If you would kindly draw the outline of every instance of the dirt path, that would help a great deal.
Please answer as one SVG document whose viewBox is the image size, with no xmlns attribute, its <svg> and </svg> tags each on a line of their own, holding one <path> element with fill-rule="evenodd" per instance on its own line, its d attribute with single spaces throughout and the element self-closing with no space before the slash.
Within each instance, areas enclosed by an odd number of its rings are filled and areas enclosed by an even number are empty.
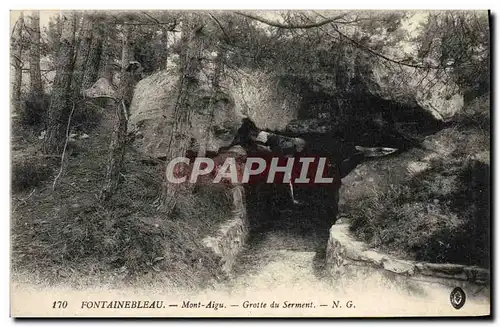
<svg viewBox="0 0 500 327">
<path fill-rule="evenodd" d="M 253 239 L 250 245 L 239 258 L 234 268 L 233 277 L 230 282 L 230 287 L 235 289 L 249 287 L 253 288 L 255 291 L 262 290 L 279 288 L 281 286 L 298 286 L 306 288 L 313 286 L 319 286 L 322 272 L 323 273 L 322 261 L 318 254 L 322 252 L 316 235 L 310 235 L 302 237 L 298 237 L 288 231 L 274 231 L 260 234 Z"/>
<path fill-rule="evenodd" d="M 409 278 L 391 275 L 376 269 L 359 267 L 337 280 L 328 276 L 324 268 L 327 232 L 314 228 L 314 224 L 308 225 L 303 223 L 293 227 L 299 217 L 291 215 L 269 229 L 254 233 L 236 263 L 230 280 L 216 288 L 217 293 L 227 293 L 235 304 L 239 299 L 257 302 L 264 299 L 268 302 L 276 301 L 283 306 L 285 302 L 311 304 L 310 308 L 306 307 L 295 311 L 284 309 L 278 312 L 299 315 L 341 316 L 350 315 L 362 316 L 371 315 L 448 315 L 483 314 L 488 312 L 489 300 L 483 296 L 469 294 L 466 304 L 460 311 L 453 308 L 448 299 L 453 287 L 441 284 L 419 281 Z M 271 312 L 260 308 L 256 312 L 267 314 Z"/>
<path fill-rule="evenodd" d="M 44 296 L 40 296 L 41 287 L 14 283 L 12 287 L 12 305 L 18 314 L 65 314 L 61 311 L 49 311 L 55 298 L 70 301 L 71 311 L 80 316 L 98 316 L 105 315 L 134 316 L 232 317 L 240 316 L 279 317 L 314 317 L 407 316 L 423 315 L 428 316 L 484 315 L 489 313 L 489 302 L 487 298 L 468 295 L 466 304 L 459 310 L 452 308 L 449 298 L 452 287 L 439 284 L 416 281 L 405 277 L 395 277 L 374 269 L 358 268 L 336 280 L 327 276 L 323 266 L 328 228 L 315 228 L 317 223 L 300 221 L 300 216 L 291 215 L 276 223 L 253 233 L 246 247 L 237 260 L 232 275 L 228 280 L 221 281 L 212 288 L 201 291 L 176 290 L 168 287 L 143 288 L 81 289 L 43 287 Z M 89 310 L 81 307 L 82 300 L 112 301 L 118 299 L 151 301 L 164 300 L 165 309 L 135 310 Z M 200 303 L 201 307 L 187 307 L 187 303 L 196 306 Z"/>
</svg>

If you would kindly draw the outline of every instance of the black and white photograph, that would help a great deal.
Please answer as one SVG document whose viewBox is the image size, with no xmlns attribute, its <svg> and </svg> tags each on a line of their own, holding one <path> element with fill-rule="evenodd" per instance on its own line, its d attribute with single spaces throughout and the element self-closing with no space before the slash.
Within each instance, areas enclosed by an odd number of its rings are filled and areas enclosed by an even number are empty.
<svg viewBox="0 0 500 327">
<path fill-rule="evenodd" d="M 492 220 L 491 215 L 491 13 L 487 10 L 171 10 L 54 10 L 10 10 L 9 52 L 10 138 L 10 218 L 10 317 L 17 317 L 297 318 L 491 317 Z"/>
</svg>

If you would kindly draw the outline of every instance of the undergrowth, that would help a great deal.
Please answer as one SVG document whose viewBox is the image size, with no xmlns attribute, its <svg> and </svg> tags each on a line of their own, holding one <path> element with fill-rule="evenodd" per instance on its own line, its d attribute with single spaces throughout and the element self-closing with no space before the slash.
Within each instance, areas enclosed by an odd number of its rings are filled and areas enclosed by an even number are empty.
<svg viewBox="0 0 500 327">
<path fill-rule="evenodd" d="M 436 143 L 444 144 L 447 149 L 454 149 L 449 154 L 437 157 L 430 162 L 430 168 L 414 176 L 404 183 L 391 186 L 387 192 L 376 192 L 372 196 L 348 205 L 351 231 L 359 238 L 367 242 L 372 246 L 408 259 L 445 263 L 444 262 L 489 267 L 490 257 L 490 201 L 489 124 L 485 114 L 484 99 L 480 115 L 461 114 L 456 117 L 456 121 L 451 127 L 441 131 L 431 137 Z M 477 106 L 466 112 L 478 112 Z M 477 100 L 473 105 L 478 106 Z"/>
<path fill-rule="evenodd" d="M 12 216 L 11 231 L 12 267 L 15 272 L 31 274 L 48 283 L 66 281 L 81 284 L 85 278 L 91 284 L 95 284 L 97 279 L 107 279 L 109 283 L 123 282 L 127 283 L 140 282 L 156 285 L 161 282 L 176 286 L 195 287 L 213 280 L 218 265 L 215 258 L 201 245 L 203 237 L 214 232 L 219 224 L 229 217 L 232 202 L 226 189 L 209 185 L 204 186 L 195 193 L 182 195 L 178 200 L 176 209 L 169 217 L 156 208 L 155 201 L 160 193 L 162 168 L 143 163 L 141 156 L 129 147 L 121 177 L 120 188 L 106 206 L 97 201 L 104 177 L 110 133 L 100 133 L 104 136 L 100 138 L 91 134 L 90 139 L 77 141 L 81 150 L 77 157 L 69 156 L 63 174 L 52 191 L 53 174 L 46 176 L 47 182 L 28 186 L 24 191 L 12 190 Z M 16 165 L 15 170 L 23 166 Z"/>
</svg>

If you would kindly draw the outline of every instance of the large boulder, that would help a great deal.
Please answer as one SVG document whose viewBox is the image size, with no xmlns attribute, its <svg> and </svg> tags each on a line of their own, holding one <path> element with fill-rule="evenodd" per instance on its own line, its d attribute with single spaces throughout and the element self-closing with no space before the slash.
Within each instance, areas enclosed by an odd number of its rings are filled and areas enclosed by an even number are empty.
<svg viewBox="0 0 500 327">
<path fill-rule="evenodd" d="M 260 128 L 275 130 L 284 130 L 288 123 L 297 118 L 302 99 L 299 93 L 295 92 L 284 86 L 284 81 L 269 73 L 261 71 L 248 71 L 235 74 L 234 78 L 228 79 L 227 84 L 229 90 L 235 102 L 236 107 L 240 114 L 249 118 Z"/>
<path fill-rule="evenodd" d="M 147 155 L 158 158 L 166 155 L 171 132 L 174 124 L 173 114 L 177 99 L 176 80 L 176 70 L 164 70 L 151 75 L 138 83 L 135 89 L 130 109 L 129 131 L 136 133 L 134 145 L 138 151 Z M 194 146 L 198 147 L 203 142 L 207 151 L 217 151 L 220 147 L 229 145 L 232 140 L 234 133 L 239 126 L 241 119 L 236 112 L 234 102 L 229 94 L 225 94 L 212 104 L 213 117 L 202 111 L 194 110 L 191 120 L 190 137 Z"/>
<path fill-rule="evenodd" d="M 323 117 L 321 118 L 297 119 L 292 121 L 287 124 L 285 130 L 292 133 L 298 134 L 321 133 L 330 133 L 336 130 L 334 125 L 329 117 L 325 118 Z"/>
<path fill-rule="evenodd" d="M 117 99 L 117 86 L 111 81 L 108 78 L 102 77 L 95 82 L 91 87 L 82 91 L 82 96 L 89 98 L 107 98 L 115 100 Z"/>
<path fill-rule="evenodd" d="M 260 128 L 282 129 L 297 116 L 300 99 L 281 85 L 273 75 L 262 72 L 238 72 L 221 81 L 221 93 L 216 101 L 212 103 L 213 116 L 208 115 L 206 110 L 194 110 L 191 120 L 190 136 L 194 152 L 203 143 L 207 151 L 215 152 L 222 147 L 229 146 L 244 117 L 250 117 Z M 177 97 L 176 81 L 177 75 L 177 67 L 171 67 L 166 70 L 161 71 L 151 75 L 139 82 L 136 87 L 130 109 L 129 130 L 137 135 L 134 145 L 139 152 L 157 158 L 165 156 L 173 123 L 173 112 Z M 203 101 L 209 99 L 210 93 L 209 82 L 200 76 L 197 97 Z"/>
</svg>

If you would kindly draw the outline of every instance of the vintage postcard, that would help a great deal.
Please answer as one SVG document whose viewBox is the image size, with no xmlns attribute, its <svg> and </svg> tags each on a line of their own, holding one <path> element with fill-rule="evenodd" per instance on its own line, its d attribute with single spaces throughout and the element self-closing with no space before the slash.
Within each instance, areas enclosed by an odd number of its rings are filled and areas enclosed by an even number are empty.
<svg viewBox="0 0 500 327">
<path fill-rule="evenodd" d="M 103 10 L 65 11 L 25 9 L 10 12 L 11 235 L 10 288 L 11 317 L 411 317 L 490 316 L 491 217 L 490 208 L 490 12 L 483 10 L 455 11 L 310 10 L 246 11 Z"/>
</svg>

